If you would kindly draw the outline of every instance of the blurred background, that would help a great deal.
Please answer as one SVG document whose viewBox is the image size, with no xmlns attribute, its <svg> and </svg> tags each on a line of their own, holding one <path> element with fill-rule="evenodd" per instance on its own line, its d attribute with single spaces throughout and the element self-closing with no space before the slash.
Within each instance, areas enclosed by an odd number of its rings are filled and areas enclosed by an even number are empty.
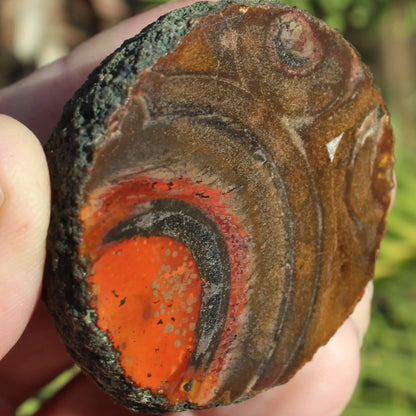
<svg viewBox="0 0 416 416">
<path fill-rule="evenodd" d="M 398 189 L 395 205 L 388 219 L 388 232 L 383 242 L 376 269 L 372 323 L 363 345 L 362 372 L 356 392 L 344 416 L 416 416 L 416 0 L 287 0 L 286 3 L 308 10 L 342 32 L 359 51 L 365 63 L 369 66 L 389 108 L 396 137 L 396 169 Z M 129 16 L 162 3 L 167 0 L 0 0 L 0 88 L 9 85 L 38 68 L 66 54 L 81 42 Z"/>
</svg>

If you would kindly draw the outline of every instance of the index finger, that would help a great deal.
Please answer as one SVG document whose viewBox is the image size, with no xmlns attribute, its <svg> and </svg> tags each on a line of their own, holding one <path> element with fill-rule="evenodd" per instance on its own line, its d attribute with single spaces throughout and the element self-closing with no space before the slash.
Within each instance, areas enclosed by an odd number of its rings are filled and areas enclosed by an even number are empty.
<svg viewBox="0 0 416 416">
<path fill-rule="evenodd" d="M 33 131 L 40 141 L 45 144 L 54 126 L 58 121 L 65 103 L 82 84 L 91 70 L 104 58 L 119 46 L 123 41 L 137 34 L 145 27 L 162 15 L 172 10 L 194 3 L 196 0 L 179 0 L 169 2 L 143 13 L 130 18 L 108 30 L 102 32 L 80 45 L 67 56 L 35 72 L 26 78 L 0 91 L 0 113 L 8 115 L 20 121 Z"/>
</svg>

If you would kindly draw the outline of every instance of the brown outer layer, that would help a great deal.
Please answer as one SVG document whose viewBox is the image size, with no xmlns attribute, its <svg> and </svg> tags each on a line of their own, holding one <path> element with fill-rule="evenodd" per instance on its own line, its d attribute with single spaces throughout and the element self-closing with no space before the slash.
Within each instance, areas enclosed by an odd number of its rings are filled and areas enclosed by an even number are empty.
<svg viewBox="0 0 416 416">
<path fill-rule="evenodd" d="M 385 219 L 392 191 L 393 139 L 386 110 L 368 72 L 359 61 L 356 53 L 339 34 L 312 17 L 277 3 L 247 1 L 234 5 L 223 2 L 209 6 L 201 4 L 173 13 L 148 29 L 109 58 L 96 70 L 70 103 L 46 150 L 53 181 L 53 213 L 48 242 L 48 258 L 45 279 L 45 298 L 70 353 L 95 380 L 121 403 L 137 411 L 181 410 L 200 406 L 184 403 L 173 407 L 162 398 L 140 390 L 125 376 L 107 339 L 95 326 L 94 311 L 88 309 L 88 289 L 85 282 L 89 262 L 77 253 L 82 226 L 77 217 L 88 193 L 126 167 L 132 143 L 127 133 L 117 159 L 121 167 L 109 164 L 112 134 L 140 123 L 140 114 L 148 114 L 166 127 L 166 119 L 175 128 L 165 127 L 168 137 L 191 137 L 196 132 L 212 139 L 212 144 L 198 141 L 178 146 L 203 151 L 203 158 L 192 156 L 191 160 L 199 167 L 222 162 L 223 184 L 234 184 L 239 173 L 245 186 L 233 196 L 242 217 L 247 217 L 247 227 L 253 236 L 256 258 L 247 316 L 240 343 L 234 346 L 233 356 L 213 403 L 238 401 L 273 385 L 285 382 L 329 339 L 355 306 L 374 270 L 374 262 L 385 227 Z M 300 57 L 312 55 L 307 66 L 299 59 L 275 51 L 280 32 L 282 23 L 299 22 L 313 30 L 304 34 L 312 39 L 310 48 L 301 50 Z M 215 150 L 215 139 L 231 150 L 248 145 L 248 154 L 240 161 Z M 327 144 L 340 135 L 341 141 L 333 154 L 327 150 Z M 184 115 L 192 107 L 197 124 L 189 123 Z M 272 295 L 278 287 L 286 287 L 287 293 Z M 201 121 L 201 115 L 212 117 L 211 124 Z M 241 144 L 232 143 L 232 137 L 243 137 Z M 131 90 L 137 76 L 140 84 Z M 172 160 L 179 160 L 172 149 Z M 243 5 L 259 5 L 250 9 Z"/>
</svg>

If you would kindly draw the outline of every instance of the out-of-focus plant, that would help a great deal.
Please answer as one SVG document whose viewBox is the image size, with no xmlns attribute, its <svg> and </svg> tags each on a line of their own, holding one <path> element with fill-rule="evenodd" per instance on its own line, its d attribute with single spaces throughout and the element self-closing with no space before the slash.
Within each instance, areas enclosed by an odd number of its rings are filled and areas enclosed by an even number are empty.
<svg viewBox="0 0 416 416">
<path fill-rule="evenodd" d="M 157 6 L 164 3 L 168 2 L 170 0 L 124 0 L 124 1 L 130 9 L 133 15 L 149 9 Z"/>
<path fill-rule="evenodd" d="M 330 0 L 284 0 L 285 3 L 295 6 L 308 11 L 314 15 L 319 17 L 326 21 L 329 25 L 334 27 L 341 31 L 349 29 L 360 29 L 373 26 L 377 23 L 383 15 L 390 7 L 399 3 L 406 9 L 405 13 L 406 19 L 404 23 L 406 30 L 410 33 L 416 30 L 416 2 L 412 0 Z M 126 3 L 135 14 L 139 12 L 166 2 L 168 0 L 125 0 Z"/>
<path fill-rule="evenodd" d="M 405 25 L 409 34 L 416 30 L 416 2 L 413 0 L 332 0 L 285 0 L 284 2 L 308 11 L 314 15 L 323 19 L 330 25 L 341 31 L 345 31 L 348 29 L 360 29 L 377 25 L 385 13 L 393 6 L 399 5 L 405 9 L 405 13 L 406 18 Z"/>
<path fill-rule="evenodd" d="M 324 20 L 330 25 L 341 31 L 349 29 L 359 29 L 376 25 L 387 10 L 394 5 L 400 3 L 401 7 L 405 8 L 405 27 L 409 34 L 416 30 L 416 4 L 415 0 L 333 0 L 283 0 L 287 4 L 301 8 Z M 125 0 L 125 2 L 135 14 L 136 13 L 166 2 L 168 0 Z"/>
</svg>

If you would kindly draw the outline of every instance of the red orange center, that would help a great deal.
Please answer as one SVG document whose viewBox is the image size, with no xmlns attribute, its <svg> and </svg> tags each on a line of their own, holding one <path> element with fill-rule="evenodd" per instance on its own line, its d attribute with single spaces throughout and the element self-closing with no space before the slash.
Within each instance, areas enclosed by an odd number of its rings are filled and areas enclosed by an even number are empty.
<svg viewBox="0 0 416 416">
<path fill-rule="evenodd" d="M 97 309 L 97 324 L 101 330 L 106 331 L 115 348 L 120 354 L 120 362 L 127 375 L 140 386 L 151 389 L 155 393 L 168 394 L 177 388 L 181 381 L 195 346 L 195 334 L 201 303 L 201 281 L 196 263 L 190 250 L 182 243 L 169 237 L 159 236 L 150 236 L 124 240 L 113 245 L 94 262 L 89 279 L 91 290 L 94 295 L 90 305 Z"/>
</svg>

